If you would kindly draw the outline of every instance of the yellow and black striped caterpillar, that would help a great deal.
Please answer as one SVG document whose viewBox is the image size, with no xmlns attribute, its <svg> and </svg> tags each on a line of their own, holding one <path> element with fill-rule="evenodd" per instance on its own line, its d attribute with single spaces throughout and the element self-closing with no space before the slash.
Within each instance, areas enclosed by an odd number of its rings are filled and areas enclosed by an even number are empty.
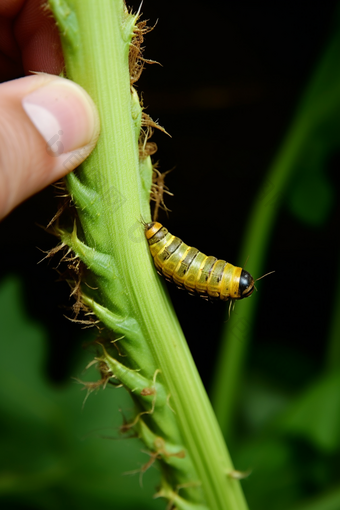
<svg viewBox="0 0 340 510">
<path fill-rule="evenodd" d="M 206 298 L 219 299 L 223 301 L 234 300 L 239 300 L 249 296 L 254 292 L 255 282 L 252 276 L 246 271 L 223 260 L 219 260 L 212 256 L 207 256 L 198 250 L 183 243 L 181 239 L 170 234 L 166 228 L 158 222 L 147 223 L 143 222 L 145 233 L 156 268 L 169 280 L 173 282 L 180 288 L 184 288 L 192 294 L 196 294 Z"/>
</svg>

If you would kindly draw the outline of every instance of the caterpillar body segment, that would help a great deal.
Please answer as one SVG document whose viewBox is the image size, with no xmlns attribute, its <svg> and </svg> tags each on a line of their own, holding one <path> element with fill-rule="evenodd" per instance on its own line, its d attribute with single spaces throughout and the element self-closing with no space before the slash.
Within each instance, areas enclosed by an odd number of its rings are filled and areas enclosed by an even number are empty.
<svg viewBox="0 0 340 510">
<path fill-rule="evenodd" d="M 180 288 L 184 288 L 192 294 L 197 294 L 203 297 L 225 301 L 242 299 L 251 295 L 254 290 L 255 284 L 253 277 L 246 271 L 223 260 L 219 260 L 212 256 L 207 256 L 195 248 L 187 246 L 181 239 L 170 234 L 166 228 L 158 222 L 147 223 L 143 222 L 145 233 L 156 268 L 167 279 L 173 282 Z"/>
</svg>

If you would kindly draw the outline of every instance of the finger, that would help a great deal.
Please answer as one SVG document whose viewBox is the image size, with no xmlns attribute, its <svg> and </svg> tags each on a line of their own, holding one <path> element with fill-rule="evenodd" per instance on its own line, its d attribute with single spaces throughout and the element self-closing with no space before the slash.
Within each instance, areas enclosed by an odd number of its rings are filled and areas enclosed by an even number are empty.
<svg viewBox="0 0 340 510">
<path fill-rule="evenodd" d="M 13 17 L 17 16 L 20 11 L 26 0 L 2 0 L 0 4 L 0 14 L 9 18 L 13 18 Z"/>
<path fill-rule="evenodd" d="M 58 30 L 54 19 L 46 4 L 40 0 L 0 0 L 0 81 L 6 81 L 35 71 L 53 74 L 60 74 L 64 65 L 63 58 Z"/>
<path fill-rule="evenodd" d="M 99 134 L 99 117 L 93 101 L 81 87 L 67 79 L 45 74 L 39 74 L 0 84 L 0 217 L 4 216 L 22 201 L 68 173 L 80 164 L 94 148 Z"/>
<path fill-rule="evenodd" d="M 41 2 L 41 0 L 29 0 L 24 5 L 15 23 L 14 29 L 15 37 L 21 52 L 23 69 L 25 74 L 29 74 L 33 71 L 45 72 L 52 74 L 60 74 L 64 67 L 64 63 L 59 34 L 57 26 L 51 11 L 47 6 L 46 2 Z"/>
</svg>

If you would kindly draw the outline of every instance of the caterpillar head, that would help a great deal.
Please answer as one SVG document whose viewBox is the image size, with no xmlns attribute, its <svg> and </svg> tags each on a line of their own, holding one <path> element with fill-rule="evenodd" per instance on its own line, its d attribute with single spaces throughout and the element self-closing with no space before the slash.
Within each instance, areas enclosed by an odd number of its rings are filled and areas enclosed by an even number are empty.
<svg viewBox="0 0 340 510">
<path fill-rule="evenodd" d="M 240 278 L 239 283 L 239 289 L 240 299 L 242 299 L 246 297 L 249 297 L 253 292 L 255 288 L 255 282 L 252 276 L 248 272 L 243 269 L 242 269 Z"/>
<path fill-rule="evenodd" d="M 240 278 L 239 283 L 239 291 L 240 297 L 237 299 L 242 299 L 246 297 L 248 297 L 252 294 L 254 290 L 257 290 L 255 286 L 255 282 L 265 277 L 270 274 L 274 273 L 276 271 L 272 271 L 260 277 L 255 280 L 253 278 L 248 272 L 243 269 L 242 269 Z"/>
</svg>

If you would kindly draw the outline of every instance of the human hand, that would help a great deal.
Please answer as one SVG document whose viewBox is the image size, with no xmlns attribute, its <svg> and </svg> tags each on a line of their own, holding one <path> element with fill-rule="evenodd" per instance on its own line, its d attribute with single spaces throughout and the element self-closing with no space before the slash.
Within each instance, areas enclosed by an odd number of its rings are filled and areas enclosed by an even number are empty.
<svg viewBox="0 0 340 510">
<path fill-rule="evenodd" d="M 63 68 L 63 60 L 58 32 L 51 14 L 42 7 L 42 0 L 0 0 L 0 81 L 11 80 L 0 84 L 0 218 L 5 216 L 20 203 L 33 194 L 59 179 L 78 166 L 92 151 L 99 135 L 99 118 L 95 105 L 87 93 L 77 84 L 54 75 L 61 72 Z M 17 79 L 12 79 L 32 72 L 40 72 L 45 74 L 36 74 Z"/>
</svg>

